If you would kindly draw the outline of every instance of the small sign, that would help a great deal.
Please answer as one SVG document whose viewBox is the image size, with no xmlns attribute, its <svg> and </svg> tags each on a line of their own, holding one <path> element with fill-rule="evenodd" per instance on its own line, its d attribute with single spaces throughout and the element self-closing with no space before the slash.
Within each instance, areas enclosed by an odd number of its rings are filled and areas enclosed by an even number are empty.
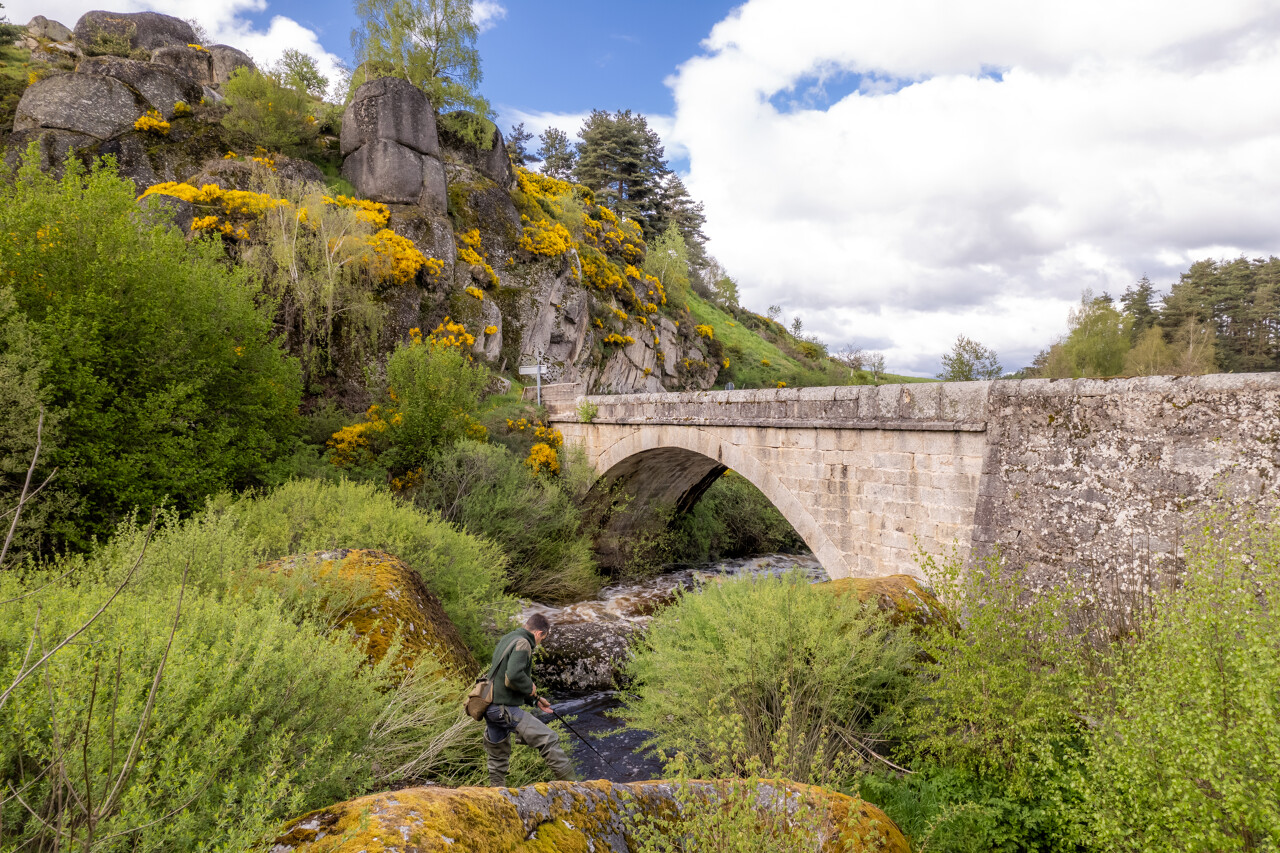
<svg viewBox="0 0 1280 853">
<path fill-rule="evenodd" d="M 521 375 L 526 375 L 537 376 L 546 375 L 546 365 L 533 365 L 531 366 L 523 366 L 518 369 L 518 373 Z"/>
</svg>

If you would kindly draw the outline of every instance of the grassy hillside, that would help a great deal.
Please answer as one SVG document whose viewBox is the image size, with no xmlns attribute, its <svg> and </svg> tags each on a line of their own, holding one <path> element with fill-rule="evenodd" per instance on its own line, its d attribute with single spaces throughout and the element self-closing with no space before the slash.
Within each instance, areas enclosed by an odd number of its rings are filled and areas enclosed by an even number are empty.
<svg viewBox="0 0 1280 853">
<path fill-rule="evenodd" d="M 827 355 L 823 344 L 791 335 L 781 324 L 738 307 L 728 312 L 693 293 L 687 293 L 687 308 L 698 326 L 709 326 L 722 351 L 721 368 L 716 387 L 722 388 L 730 381 L 738 388 L 794 387 L 922 382 L 934 380 L 883 373 L 876 377 L 866 370 L 852 371 Z"/>
</svg>

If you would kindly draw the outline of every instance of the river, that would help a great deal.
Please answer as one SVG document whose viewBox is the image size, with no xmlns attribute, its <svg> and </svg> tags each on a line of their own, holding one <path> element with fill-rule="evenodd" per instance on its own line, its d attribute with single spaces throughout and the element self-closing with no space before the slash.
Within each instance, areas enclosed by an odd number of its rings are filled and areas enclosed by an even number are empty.
<svg viewBox="0 0 1280 853">
<path fill-rule="evenodd" d="M 714 578 L 748 575 L 773 577 L 798 568 L 814 582 L 829 580 L 820 563 L 810 554 L 768 554 L 671 571 L 641 582 L 604 587 L 595 598 L 560 607 L 527 601 L 520 618 L 541 611 L 551 623 L 551 635 L 546 648 L 535 659 L 535 680 L 553 699 L 553 706 L 577 733 L 588 739 L 595 752 L 570 733 L 567 739 L 580 775 L 587 779 L 605 779 L 616 782 L 637 781 L 662 777 L 662 759 L 643 750 L 646 733 L 622 729 L 619 692 L 605 687 L 611 680 L 610 674 L 625 656 L 627 641 L 650 622 L 653 614 L 674 599 L 679 588 L 696 589 Z"/>
</svg>

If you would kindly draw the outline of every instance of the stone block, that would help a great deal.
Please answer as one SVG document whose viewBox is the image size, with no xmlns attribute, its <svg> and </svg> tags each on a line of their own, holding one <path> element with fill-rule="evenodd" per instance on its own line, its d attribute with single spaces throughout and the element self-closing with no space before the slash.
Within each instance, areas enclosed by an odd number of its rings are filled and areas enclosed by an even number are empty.
<svg viewBox="0 0 1280 853">
<path fill-rule="evenodd" d="M 938 411 L 940 420 L 958 423 L 978 423 L 987 421 L 988 397 L 993 384 L 990 380 L 979 382 L 949 382 L 940 384 Z"/>
<path fill-rule="evenodd" d="M 411 149 L 389 140 L 376 140 L 359 149 L 344 160 L 342 174 L 355 188 L 361 197 L 389 204 L 417 204 L 423 195 L 426 173 L 425 164 L 428 158 Z"/>
<path fill-rule="evenodd" d="M 133 122 L 142 115 L 147 105 L 123 82 L 113 77 L 76 73 L 68 73 L 45 78 L 27 87 L 17 105 L 13 131 L 47 128 L 69 131 L 104 140 L 132 130 Z"/>
<path fill-rule="evenodd" d="M 921 383 L 901 386 L 898 416 L 907 420 L 938 420 L 940 416 L 941 395 L 943 383 Z"/>
<path fill-rule="evenodd" d="M 211 57 L 211 63 L 214 86 L 220 86 L 227 82 L 237 69 L 243 67 L 252 70 L 256 70 L 256 66 L 251 58 L 241 50 L 224 44 L 215 44 L 206 47 Z"/>
<path fill-rule="evenodd" d="M 171 45 L 155 49 L 151 56 L 151 62 L 167 66 L 202 85 L 212 85 L 215 81 L 213 74 L 212 56 L 209 51 L 192 47 L 188 45 Z M 199 102 L 187 102 L 193 106 Z"/>
<path fill-rule="evenodd" d="M 343 157 L 349 156 L 365 146 L 380 140 L 391 141 L 421 154 L 440 158 L 440 149 L 434 111 L 424 93 L 405 79 L 393 77 L 383 77 L 367 81 L 358 87 L 344 113 L 340 141 Z"/>
</svg>

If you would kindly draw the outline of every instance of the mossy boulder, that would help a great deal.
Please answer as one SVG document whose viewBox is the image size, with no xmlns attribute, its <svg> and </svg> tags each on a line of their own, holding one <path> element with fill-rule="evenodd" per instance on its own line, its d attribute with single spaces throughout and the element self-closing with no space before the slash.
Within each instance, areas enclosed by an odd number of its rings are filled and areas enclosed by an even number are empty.
<svg viewBox="0 0 1280 853">
<path fill-rule="evenodd" d="M 952 619 L 947 609 L 936 597 L 933 592 L 916 578 L 909 575 L 900 574 L 873 578 L 845 578 L 817 584 L 815 588 L 843 596 L 853 596 L 863 603 L 874 602 L 881 611 L 888 614 L 891 622 L 896 625 L 910 623 L 917 626 L 924 627 L 950 623 Z"/>
<path fill-rule="evenodd" d="M 274 853 L 391 853 L 426 853 L 430 851 L 466 851 L 470 853 L 630 853 L 635 814 L 672 814 L 676 806 L 676 786 L 664 780 L 621 784 L 600 781 L 544 783 L 517 789 L 420 787 L 367 796 L 312 812 L 288 824 L 270 849 Z M 762 783 L 761 793 L 778 808 L 793 808 L 806 796 L 827 812 L 821 851 L 907 853 L 910 848 L 898 828 L 877 807 L 834 792 L 784 781 Z M 724 783 L 693 782 L 709 792 L 724 790 Z"/>
<path fill-rule="evenodd" d="M 319 592 L 320 598 L 335 603 L 341 612 L 340 625 L 354 629 L 372 662 L 379 662 L 388 651 L 398 627 L 401 633 L 400 663 L 412 667 L 425 651 L 449 676 L 470 680 L 480 668 L 438 599 L 413 569 L 396 557 L 381 551 L 360 549 L 336 549 L 292 556 L 259 565 L 241 584 L 251 588 L 271 580 L 270 575 L 280 575 L 309 586 L 304 593 Z"/>
<path fill-rule="evenodd" d="M 196 36 L 190 24 L 179 18 L 154 12 L 141 12 L 129 13 L 96 10 L 85 13 L 74 26 L 74 37 L 81 45 L 92 46 L 104 35 L 120 39 L 127 39 L 131 48 L 149 50 L 169 45 L 187 45 L 196 42 Z"/>
</svg>

